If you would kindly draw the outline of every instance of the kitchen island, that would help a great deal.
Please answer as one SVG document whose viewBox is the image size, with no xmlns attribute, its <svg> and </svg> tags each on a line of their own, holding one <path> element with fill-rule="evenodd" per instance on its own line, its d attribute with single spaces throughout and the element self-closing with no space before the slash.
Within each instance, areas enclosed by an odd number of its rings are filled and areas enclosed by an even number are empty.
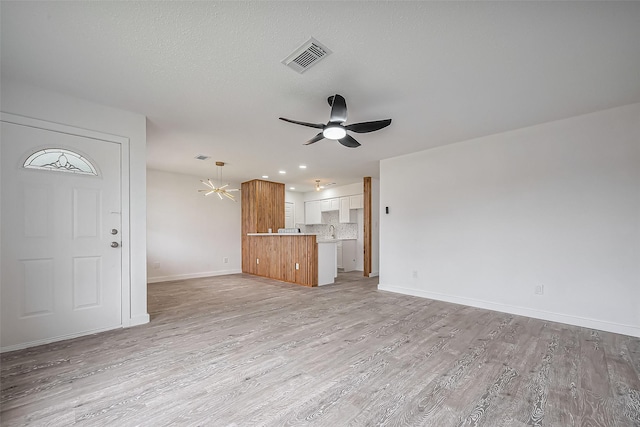
<svg viewBox="0 0 640 427">
<path fill-rule="evenodd" d="M 246 243 L 243 247 L 243 272 L 256 275 L 307 286 L 313 286 L 324 285 L 333 283 L 337 274 L 336 255 L 336 241 L 325 239 L 317 240 L 316 234 L 296 233 L 246 233 Z"/>
</svg>

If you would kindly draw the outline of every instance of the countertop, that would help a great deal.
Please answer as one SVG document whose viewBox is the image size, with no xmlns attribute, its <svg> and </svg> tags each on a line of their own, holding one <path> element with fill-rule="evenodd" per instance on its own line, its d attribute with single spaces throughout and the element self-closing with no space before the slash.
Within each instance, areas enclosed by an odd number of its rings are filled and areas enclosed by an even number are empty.
<svg viewBox="0 0 640 427">
<path fill-rule="evenodd" d="M 316 243 L 332 243 L 345 240 L 358 240 L 353 238 L 342 239 L 342 238 L 329 239 L 325 238 L 319 238 L 317 234 L 313 233 L 247 233 L 248 236 L 313 236 L 313 235 L 317 236 Z"/>
<path fill-rule="evenodd" d="M 308 236 L 317 235 L 316 233 L 247 233 L 248 236 Z"/>
</svg>

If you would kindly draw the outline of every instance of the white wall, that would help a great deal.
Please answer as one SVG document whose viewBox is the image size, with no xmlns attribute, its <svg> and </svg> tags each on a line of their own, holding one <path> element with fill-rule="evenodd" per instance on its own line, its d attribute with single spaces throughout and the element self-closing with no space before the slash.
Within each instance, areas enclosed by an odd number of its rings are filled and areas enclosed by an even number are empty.
<svg viewBox="0 0 640 427">
<path fill-rule="evenodd" d="M 2 92 L 0 109 L 4 112 L 124 137 L 129 138 L 129 150 L 130 236 L 129 259 L 122 261 L 130 268 L 130 316 L 123 318 L 123 326 L 131 326 L 148 322 L 145 260 L 146 252 L 146 118 L 139 114 L 100 105 L 20 83 L 3 78 L 0 84 Z"/>
<path fill-rule="evenodd" d="M 640 104 L 627 106 L 468 141 L 381 161 L 380 289 L 415 295 L 632 335 L 640 337 Z M 535 285 L 544 285 L 544 295 L 534 295 Z M 389 206 L 389 215 L 384 214 L 384 206 Z"/>
<path fill-rule="evenodd" d="M 332 187 L 327 188 L 320 191 L 312 191 L 304 193 L 304 201 L 309 201 L 327 199 L 332 198 L 349 196 L 350 195 L 363 194 L 364 188 L 363 181 L 358 183 L 350 184 L 340 186 Z"/>
<path fill-rule="evenodd" d="M 196 190 L 205 188 L 198 177 L 154 170 L 147 170 L 147 255 L 148 283 L 182 279 L 241 273 L 241 202 L 240 191 L 236 195 L 237 203 L 227 199 L 220 199 L 215 195 L 205 196 Z M 240 186 L 232 183 L 230 188 L 240 188 Z M 224 263 L 224 258 L 228 258 L 228 262 Z"/>
</svg>

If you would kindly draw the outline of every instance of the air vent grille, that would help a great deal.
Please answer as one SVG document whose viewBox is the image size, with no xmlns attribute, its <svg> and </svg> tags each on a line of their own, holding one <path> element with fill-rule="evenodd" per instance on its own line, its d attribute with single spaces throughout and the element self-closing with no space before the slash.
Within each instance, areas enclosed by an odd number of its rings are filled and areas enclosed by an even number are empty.
<svg viewBox="0 0 640 427">
<path fill-rule="evenodd" d="M 295 71 L 301 74 L 312 66 L 316 64 L 322 59 L 332 53 L 328 48 L 313 38 L 311 38 L 285 59 L 281 61 L 282 63 Z"/>
<path fill-rule="evenodd" d="M 206 160 L 210 158 L 210 156 L 202 155 L 198 155 L 194 158 L 200 160 Z"/>
</svg>

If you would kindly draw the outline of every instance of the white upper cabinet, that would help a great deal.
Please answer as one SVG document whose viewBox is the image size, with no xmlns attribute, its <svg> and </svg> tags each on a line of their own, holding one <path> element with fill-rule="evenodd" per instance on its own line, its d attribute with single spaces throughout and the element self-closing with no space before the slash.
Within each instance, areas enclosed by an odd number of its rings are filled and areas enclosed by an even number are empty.
<svg viewBox="0 0 640 427">
<path fill-rule="evenodd" d="M 349 197 L 350 207 L 350 209 L 360 209 L 364 208 L 363 194 L 358 194 L 360 195 L 354 195 Z"/>
<path fill-rule="evenodd" d="M 316 224 L 321 224 L 321 201 L 311 201 L 309 202 L 305 202 L 305 224 L 309 225 Z"/>
<path fill-rule="evenodd" d="M 321 200 L 321 210 L 322 212 L 335 211 L 339 210 L 339 200 L 338 198 L 334 198 L 332 199 L 327 199 Z"/>
<path fill-rule="evenodd" d="M 350 217 L 350 198 L 348 197 L 343 197 L 338 201 L 340 202 L 339 217 L 339 222 L 342 223 L 347 223 L 351 222 Z"/>
<path fill-rule="evenodd" d="M 339 223 L 353 223 L 357 222 L 355 209 L 363 209 L 363 194 L 356 195 L 327 199 L 317 200 L 305 202 L 305 225 L 322 224 L 322 212 L 339 211 Z"/>
</svg>

